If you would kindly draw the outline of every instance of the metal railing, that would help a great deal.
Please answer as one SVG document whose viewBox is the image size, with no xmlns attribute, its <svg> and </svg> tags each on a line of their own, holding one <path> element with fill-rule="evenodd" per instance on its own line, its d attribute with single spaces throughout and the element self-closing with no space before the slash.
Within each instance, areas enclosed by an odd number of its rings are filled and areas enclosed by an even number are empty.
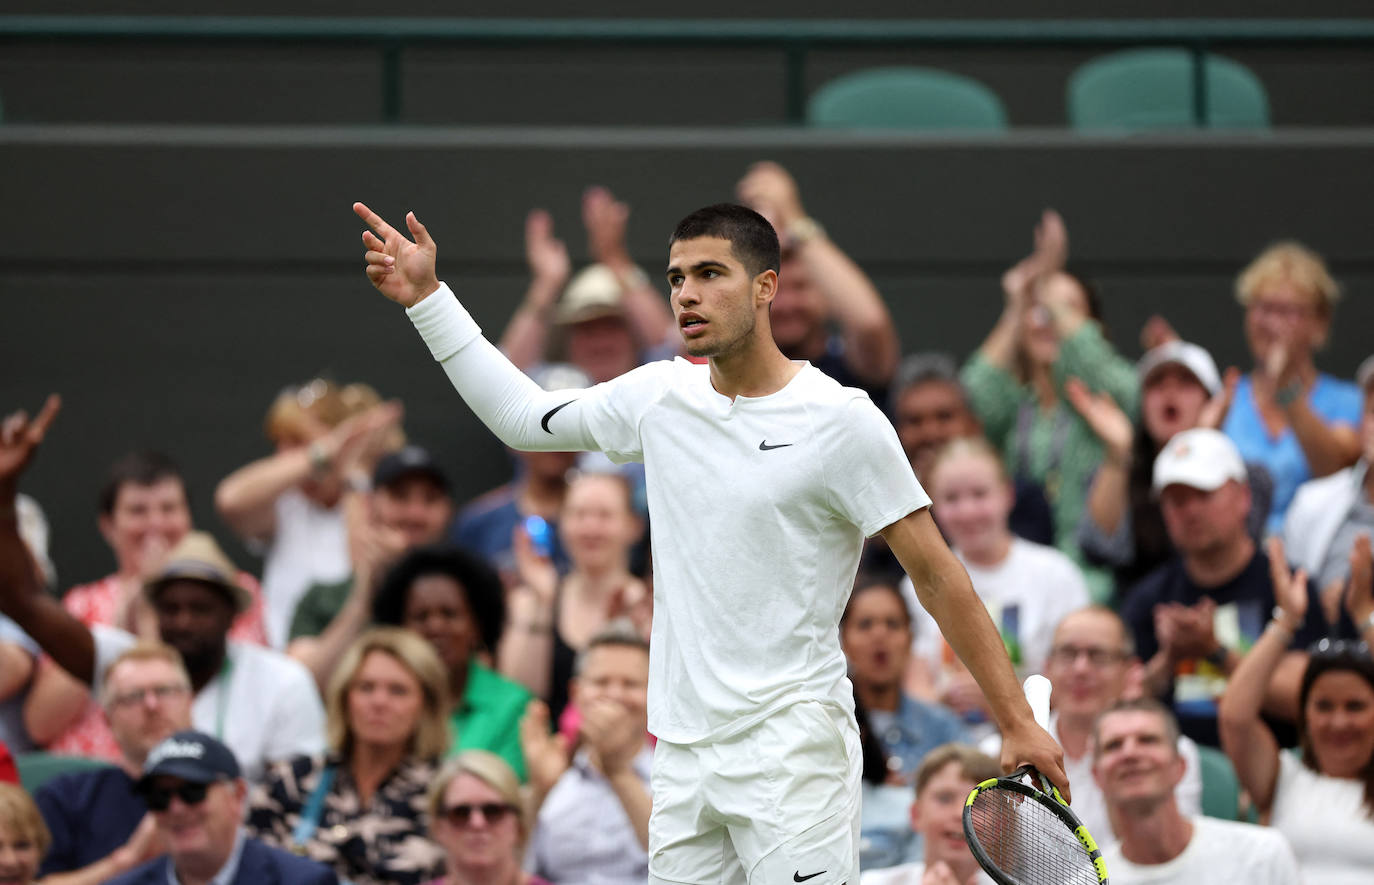
<svg viewBox="0 0 1374 885">
<path fill-rule="evenodd" d="M 87 44 L 110 43 L 239 46 L 247 44 L 319 44 L 374 47 L 380 54 L 382 120 L 398 123 L 402 112 L 402 54 L 408 47 L 429 46 L 532 47 L 536 46 L 753 48 L 774 49 L 784 53 L 786 120 L 796 124 L 805 120 L 807 54 L 815 50 L 864 47 L 876 49 L 947 48 L 1117 48 L 1131 46 L 1180 47 L 1190 51 L 1193 62 L 1193 109 L 1195 122 L 1207 121 L 1207 100 L 1203 70 L 1206 53 L 1220 47 L 1301 47 L 1374 46 L 1374 19 L 990 20 L 895 20 L 507 19 L 155 16 L 32 16 L 0 15 L 0 44 Z"/>
</svg>

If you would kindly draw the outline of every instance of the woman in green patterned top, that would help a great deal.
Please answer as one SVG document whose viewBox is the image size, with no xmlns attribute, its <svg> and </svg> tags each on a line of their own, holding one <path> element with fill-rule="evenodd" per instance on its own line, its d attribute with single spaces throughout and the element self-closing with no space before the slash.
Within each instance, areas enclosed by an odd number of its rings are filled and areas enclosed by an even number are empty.
<svg viewBox="0 0 1374 885">
<path fill-rule="evenodd" d="M 1048 210 L 1035 230 L 1035 250 L 1002 276 L 1005 304 L 1000 319 L 960 374 L 973 408 L 981 420 L 988 439 L 1002 450 L 1009 470 L 1018 478 L 1034 480 L 1043 487 L 1054 518 L 1055 545 L 1082 567 L 1095 602 L 1110 602 L 1113 592 L 1110 570 L 1087 563 L 1076 542 L 1076 532 L 1091 478 L 1105 454 L 1101 442 L 1064 395 L 1064 384 L 1077 377 L 1091 392 L 1108 395 L 1134 421 L 1140 396 L 1135 372 L 1104 337 L 1096 297 L 1082 281 L 1064 270 L 1069 241 L 1061 217 Z"/>
</svg>

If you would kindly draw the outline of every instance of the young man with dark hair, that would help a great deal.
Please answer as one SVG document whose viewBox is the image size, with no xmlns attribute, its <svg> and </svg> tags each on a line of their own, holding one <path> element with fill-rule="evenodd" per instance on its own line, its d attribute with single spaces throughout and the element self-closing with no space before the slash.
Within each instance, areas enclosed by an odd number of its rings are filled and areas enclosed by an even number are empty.
<svg viewBox="0 0 1374 885">
<path fill-rule="evenodd" d="M 667 275 L 671 305 L 688 353 L 709 362 L 658 361 L 584 391 L 545 392 L 501 356 L 435 273 L 436 244 L 413 214 L 406 216 L 413 243 L 361 203 L 353 208 L 373 229 L 364 234 L 368 277 L 384 296 L 402 304 L 468 406 L 508 445 L 517 449 L 600 450 L 616 462 L 643 461 L 646 470 L 656 578 L 648 692 L 648 729 L 657 736 L 652 783 L 654 806 L 648 833 L 650 883 L 811 881 L 815 885 L 856 882 L 861 753 L 838 627 L 865 536 L 881 533 L 913 578 L 921 598 L 982 685 L 1005 736 L 1003 764 L 1032 763 L 1058 784 L 1066 782 L 1056 744 L 1032 719 L 995 628 L 928 513 L 929 500 L 913 475 L 889 422 L 865 395 L 783 355 L 769 330 L 769 307 L 777 291 L 778 244 L 769 222 L 745 207 L 719 204 L 688 215 L 671 237 Z"/>
</svg>

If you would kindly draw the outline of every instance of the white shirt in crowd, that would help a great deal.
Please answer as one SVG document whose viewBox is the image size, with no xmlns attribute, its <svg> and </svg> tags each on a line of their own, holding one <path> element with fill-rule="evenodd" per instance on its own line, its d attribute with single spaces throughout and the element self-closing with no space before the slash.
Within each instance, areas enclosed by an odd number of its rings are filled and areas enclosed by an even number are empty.
<svg viewBox="0 0 1374 885">
<path fill-rule="evenodd" d="M 865 871 L 860 875 L 859 885 L 922 885 L 922 880 L 925 870 L 924 862 L 914 862 L 886 868 Z M 993 879 L 980 869 L 974 881 L 978 885 L 997 885 Z"/>
<path fill-rule="evenodd" d="M 1013 539 L 1008 554 L 999 565 L 989 568 L 973 565 L 960 556 L 974 587 L 1009 646 L 1019 677 L 1042 673 L 1058 622 L 1067 614 L 1090 604 L 1089 592 L 1080 570 L 1069 558 L 1054 548 L 1017 538 Z M 955 659 L 933 619 L 919 603 L 913 584 L 908 576 L 902 580 L 902 589 L 913 615 L 913 652 L 926 662 L 937 681 Z"/>
<path fill-rule="evenodd" d="M 191 707 L 192 727 L 220 739 L 235 755 L 246 779 L 257 780 L 267 763 L 303 754 L 316 754 L 325 750 L 325 713 L 313 678 L 300 663 L 282 654 L 251 644 L 229 641 L 226 666 L 196 694 Z M 105 625 L 97 625 L 91 629 L 95 640 L 95 685 L 102 683 L 105 671 L 118 655 L 136 643 L 136 637 L 125 631 Z"/>
<path fill-rule="evenodd" d="M 287 644 L 292 619 L 298 603 L 313 584 L 343 581 L 351 573 L 352 567 L 347 545 L 347 532 L 341 507 L 327 509 L 319 506 L 298 489 L 292 488 L 282 493 L 275 502 L 275 531 L 266 548 L 261 586 L 264 604 L 264 622 L 269 644 L 280 650 Z"/>
<path fill-rule="evenodd" d="M 1359 780 L 1328 777 L 1311 770 L 1293 752 L 1279 752 L 1279 770 L 1270 822 L 1271 827 L 1284 835 L 1294 850 L 1306 881 L 1312 885 L 1368 885 L 1374 881 L 1374 822 L 1364 804 L 1364 784 Z"/>
<path fill-rule="evenodd" d="M 543 391 L 487 342 L 445 285 L 407 311 L 457 391 L 483 422 L 511 447 L 538 450 L 600 450 L 617 463 L 643 461 L 645 468 L 655 572 L 648 711 L 649 730 L 660 739 L 683 745 L 729 737 L 800 701 L 814 700 L 853 710 L 853 697 L 837 629 L 865 539 L 930 502 L 912 472 L 891 424 L 862 391 L 842 386 L 806 362 L 781 390 L 759 397 L 721 395 L 712 385 L 709 367 L 680 359 L 651 363 L 584 391 Z"/>
<path fill-rule="evenodd" d="M 1176 858 L 1161 864 L 1139 865 L 1125 860 L 1118 843 L 1106 849 L 1103 855 L 1111 885 L 1299 885 L 1302 881 L 1293 852 L 1283 836 L 1271 828 L 1205 817 L 1193 817 L 1194 832 L 1187 846 Z M 1328 879 L 1309 879 L 1310 885 L 1327 885 Z"/>
</svg>

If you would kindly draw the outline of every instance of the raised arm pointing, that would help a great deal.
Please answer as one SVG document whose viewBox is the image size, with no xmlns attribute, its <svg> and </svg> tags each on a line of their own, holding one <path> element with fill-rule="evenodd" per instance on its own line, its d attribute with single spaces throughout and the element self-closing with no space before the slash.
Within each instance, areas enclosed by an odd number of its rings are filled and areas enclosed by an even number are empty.
<svg viewBox="0 0 1374 885">
<path fill-rule="evenodd" d="M 409 240 L 363 203 L 355 202 L 352 209 L 373 229 L 363 233 L 362 238 L 366 247 L 366 272 L 374 287 L 389 299 L 408 308 L 419 302 L 439 288 L 436 272 L 437 245 L 412 211 L 406 214 L 406 224 L 415 242 Z"/>
</svg>

